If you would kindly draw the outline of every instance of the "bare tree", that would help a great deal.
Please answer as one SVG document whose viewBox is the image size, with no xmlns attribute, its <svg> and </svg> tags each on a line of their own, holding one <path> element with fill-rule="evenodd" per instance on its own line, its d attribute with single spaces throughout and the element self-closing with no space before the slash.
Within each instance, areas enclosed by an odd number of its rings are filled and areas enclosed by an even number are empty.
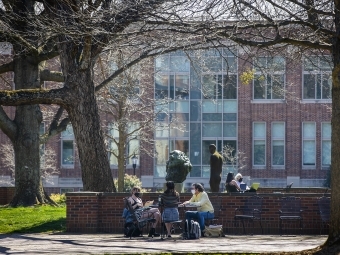
<svg viewBox="0 0 340 255">
<path fill-rule="evenodd" d="M 84 190 L 101 191 L 115 191 L 104 143 L 102 131 L 100 127 L 98 109 L 96 102 L 95 93 L 107 84 L 127 67 L 136 64 L 142 59 L 174 48 L 174 45 L 185 45 L 199 44 L 194 36 L 187 36 L 185 40 L 178 38 L 178 33 L 187 33 L 185 26 L 179 32 L 170 28 L 176 26 L 180 27 L 184 19 L 192 18 L 193 1 L 180 1 L 175 3 L 171 1 L 60 1 L 11 1 L 3 0 L 0 10 L 1 21 L 1 40 L 13 44 L 14 58 L 6 64 L 1 66 L 0 73 L 14 71 L 15 90 L 10 93 L 4 90 L 1 96 L 1 105 L 17 106 L 16 121 L 10 122 L 8 117 L 3 113 L 2 129 L 11 140 L 14 145 L 16 160 L 17 178 L 22 174 L 23 178 L 18 178 L 16 185 L 16 195 L 11 205 L 22 204 L 33 204 L 37 199 L 43 203 L 44 199 L 42 188 L 39 184 L 39 160 L 37 151 L 39 146 L 37 131 L 42 118 L 38 104 L 56 104 L 61 107 L 60 112 L 65 109 L 73 126 L 82 168 L 82 175 Z M 94 77 L 93 69 L 99 54 L 110 46 L 116 49 L 125 48 L 130 45 L 138 48 L 139 57 L 133 59 L 122 69 L 118 70 L 95 88 L 93 83 Z M 42 68 L 44 61 L 59 55 L 63 74 L 51 72 Z M 63 82 L 63 86 L 56 89 L 46 89 L 41 86 L 43 80 Z M 31 173 L 29 181 L 24 178 L 25 169 L 22 163 L 29 161 L 33 163 L 29 168 Z M 60 120 L 58 110 L 54 123 L 51 127 L 59 127 L 66 123 Z M 174 23 L 169 26 L 165 24 L 170 20 Z M 19 130 L 20 137 L 13 135 Z M 28 122 L 24 116 L 30 116 Z M 170 33 L 163 33 L 166 29 Z M 30 147 L 29 153 L 26 147 Z M 33 189 L 33 192 L 25 192 Z M 29 198 L 24 194 L 30 194 Z"/>
</svg>

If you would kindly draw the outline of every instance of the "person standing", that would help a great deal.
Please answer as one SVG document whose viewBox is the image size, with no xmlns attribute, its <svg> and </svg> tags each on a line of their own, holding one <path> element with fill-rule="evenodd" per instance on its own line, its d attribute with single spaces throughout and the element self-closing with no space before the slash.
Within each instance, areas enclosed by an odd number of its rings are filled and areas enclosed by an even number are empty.
<svg viewBox="0 0 340 255">
<path fill-rule="evenodd" d="M 191 204 L 189 205 L 197 206 L 197 211 L 189 211 L 185 212 L 185 218 L 189 221 L 194 218 L 199 224 L 202 232 L 205 228 L 205 220 L 208 219 L 213 219 L 214 217 L 214 209 L 209 199 L 208 195 L 204 190 L 203 186 L 199 183 L 194 183 L 191 188 L 191 191 L 193 195 L 191 199 L 189 201 L 185 201 L 182 205 Z"/>
<path fill-rule="evenodd" d="M 179 220 L 178 204 L 180 199 L 179 194 L 175 189 L 175 186 L 173 181 L 168 181 L 166 184 L 166 188 L 167 188 L 161 196 L 161 203 L 164 207 L 164 211 L 162 215 L 162 221 L 166 223 L 165 224 L 167 231 L 167 237 L 171 239 L 171 230 L 172 224 L 166 222 L 177 221 Z"/>
<path fill-rule="evenodd" d="M 219 192 L 219 188 L 221 180 L 221 176 L 223 163 L 223 159 L 221 155 L 216 151 L 216 147 L 214 144 L 210 144 L 209 146 L 209 150 L 211 154 L 210 159 L 210 179 L 209 181 L 211 192 Z"/>
</svg>

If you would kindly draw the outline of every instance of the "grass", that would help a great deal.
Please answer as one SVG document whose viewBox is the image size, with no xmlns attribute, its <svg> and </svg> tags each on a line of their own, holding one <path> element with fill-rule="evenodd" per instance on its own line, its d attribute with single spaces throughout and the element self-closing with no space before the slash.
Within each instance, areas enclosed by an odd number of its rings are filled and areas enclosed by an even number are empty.
<svg viewBox="0 0 340 255">
<path fill-rule="evenodd" d="M 55 207 L 47 205 L 36 205 L 38 206 L 26 207 L 18 207 L 14 208 L 8 207 L 0 207 L 0 233 L 4 234 L 17 233 L 35 233 L 58 232 L 65 231 L 66 227 L 66 206 Z"/>
</svg>

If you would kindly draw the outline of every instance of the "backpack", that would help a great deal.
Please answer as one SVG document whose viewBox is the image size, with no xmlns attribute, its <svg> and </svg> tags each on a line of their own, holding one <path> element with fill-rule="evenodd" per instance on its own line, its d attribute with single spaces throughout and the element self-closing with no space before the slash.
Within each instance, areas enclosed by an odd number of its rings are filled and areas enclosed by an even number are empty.
<svg viewBox="0 0 340 255">
<path fill-rule="evenodd" d="M 183 235 L 183 239 L 199 239 L 201 236 L 201 230 L 199 225 L 198 222 L 197 222 L 193 220 L 190 221 L 186 220 L 185 223 L 184 231 Z"/>
<path fill-rule="evenodd" d="M 124 225 L 124 236 L 127 237 L 131 237 L 129 236 L 136 237 L 137 237 L 141 235 L 141 232 L 139 228 L 132 222 L 126 222 Z"/>
</svg>

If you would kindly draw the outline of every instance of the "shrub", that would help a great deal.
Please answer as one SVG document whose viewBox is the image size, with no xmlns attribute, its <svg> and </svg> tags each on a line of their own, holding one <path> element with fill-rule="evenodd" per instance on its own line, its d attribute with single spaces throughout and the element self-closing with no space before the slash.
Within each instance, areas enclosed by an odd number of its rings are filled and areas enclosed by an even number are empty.
<svg viewBox="0 0 340 255">
<path fill-rule="evenodd" d="M 50 197 L 55 203 L 60 204 L 65 204 L 66 202 L 66 197 L 64 193 L 62 194 L 53 194 L 53 192 L 50 196 Z"/>
<path fill-rule="evenodd" d="M 130 192 L 133 187 L 135 186 L 142 187 L 142 183 L 138 177 L 134 175 L 130 175 L 126 174 L 124 176 L 124 185 L 123 192 Z M 117 189 L 118 187 L 118 179 L 114 179 L 114 184 Z M 146 190 L 144 189 L 142 189 L 141 192 L 146 192 Z"/>
</svg>

